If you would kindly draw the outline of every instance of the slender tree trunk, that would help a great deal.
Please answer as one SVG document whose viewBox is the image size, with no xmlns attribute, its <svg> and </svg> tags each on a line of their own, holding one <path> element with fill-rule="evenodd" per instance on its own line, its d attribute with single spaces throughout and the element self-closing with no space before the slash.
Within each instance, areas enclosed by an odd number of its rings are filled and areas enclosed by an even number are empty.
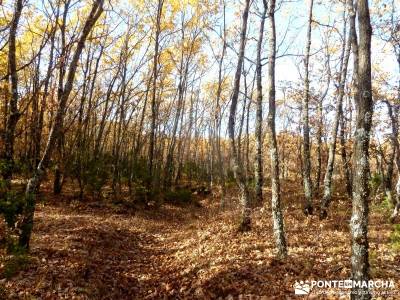
<svg viewBox="0 0 400 300">
<path fill-rule="evenodd" d="M 58 91 L 58 99 L 59 103 L 62 96 L 64 87 L 64 79 L 66 71 L 68 56 L 69 51 L 68 51 L 66 43 L 66 27 L 67 17 L 71 2 L 71 0 L 66 0 L 64 4 L 63 18 L 60 26 L 61 36 L 61 50 L 59 68 Z M 62 120 L 61 122 L 61 128 L 59 137 L 57 137 L 56 148 L 56 153 L 54 170 L 53 193 L 56 195 L 60 194 L 62 190 L 62 182 L 63 178 L 62 169 L 63 158 L 64 136 L 64 132 L 62 128 L 64 125 Z"/>
<path fill-rule="evenodd" d="M 240 48 L 238 57 L 238 61 L 235 74 L 233 90 L 231 100 L 231 105 L 228 126 L 231 150 L 233 161 L 233 169 L 235 178 L 240 191 L 240 200 L 242 208 L 242 217 L 239 230 L 244 231 L 249 230 L 251 221 L 250 217 L 249 196 L 249 192 L 243 170 L 243 163 L 236 148 L 235 137 L 235 124 L 237 105 L 239 96 L 240 82 L 244 57 L 246 41 L 247 25 L 250 4 L 250 0 L 245 0 L 245 6 L 242 17 L 242 25 L 240 39 Z"/>
<path fill-rule="evenodd" d="M 304 60 L 305 72 L 305 81 L 304 79 L 305 88 L 304 95 L 302 103 L 303 139 L 303 165 L 304 171 L 303 180 L 306 203 L 304 209 L 305 215 L 311 215 L 313 212 L 312 194 L 311 167 L 310 140 L 309 115 L 310 84 L 309 75 L 309 64 L 310 56 L 311 40 L 311 36 L 313 17 L 313 0 L 309 0 L 309 8 L 308 23 L 307 38 L 305 56 Z"/>
<path fill-rule="evenodd" d="M 273 222 L 273 228 L 275 240 L 278 251 L 278 256 L 284 259 L 287 255 L 287 249 L 285 236 L 283 216 L 281 206 L 281 197 L 279 171 L 279 154 L 276 136 L 275 121 L 276 114 L 275 89 L 275 70 L 276 48 L 275 8 L 275 0 L 270 0 L 268 12 L 269 22 L 269 59 L 267 79 L 267 84 L 268 88 L 267 93 L 269 106 L 268 119 L 267 121 L 268 125 L 268 139 L 270 152 L 271 166 L 271 181 L 272 197 L 271 201 Z M 266 4 L 264 0 L 264 7 Z"/>
<path fill-rule="evenodd" d="M 351 31 L 347 42 L 345 42 L 346 32 L 346 25 L 344 25 L 344 40 L 342 49 L 341 62 L 339 77 L 338 97 L 336 105 L 335 114 L 331 135 L 331 139 L 329 143 L 328 159 L 324 181 L 324 192 L 321 207 L 320 215 L 320 219 L 323 219 L 327 217 L 327 211 L 331 200 L 332 194 L 332 180 L 334 168 L 336 149 L 336 144 L 337 136 L 340 120 L 342 116 L 343 112 L 343 100 L 345 92 L 345 87 L 347 75 L 348 63 L 350 55 L 351 47 L 351 37 L 353 33 Z M 350 29 L 354 31 L 354 28 Z"/>
<path fill-rule="evenodd" d="M 396 199 L 393 212 L 390 218 L 391 222 L 394 222 L 400 211 L 400 203 L 399 198 L 400 192 L 399 188 L 400 188 L 400 147 L 398 139 L 399 134 L 398 132 L 399 128 L 398 123 L 399 108 L 396 104 L 392 106 L 387 100 L 386 102 L 388 109 L 388 113 L 391 123 L 392 132 L 391 137 L 392 144 L 394 147 L 395 156 L 395 160 L 399 175 L 398 181 L 396 185 Z M 393 167 L 392 172 L 393 174 Z"/>
<path fill-rule="evenodd" d="M 349 198 L 351 199 L 352 197 L 352 177 L 350 164 L 350 160 L 347 156 L 345 134 L 345 122 L 343 112 L 340 118 L 340 131 L 339 135 L 340 143 L 340 148 L 341 158 L 345 179 L 345 184 L 347 193 Z"/>
<path fill-rule="evenodd" d="M 184 95 L 181 110 L 181 118 L 180 123 L 181 125 L 179 131 L 178 137 L 177 154 L 178 159 L 176 171 L 174 175 L 174 182 L 175 186 L 178 186 L 182 176 L 182 170 L 184 154 L 185 145 L 185 141 L 187 141 L 182 138 L 183 130 L 183 125 L 184 121 L 183 119 L 185 112 L 185 101 L 186 97 Z M 185 87 L 185 94 L 186 92 L 186 88 L 188 87 Z"/>
<path fill-rule="evenodd" d="M 263 145 L 263 138 L 262 127 L 263 117 L 262 106 L 263 102 L 262 87 L 262 70 L 261 55 L 263 42 L 265 22 L 267 10 L 268 5 L 266 0 L 263 0 L 264 7 L 261 16 L 261 21 L 259 31 L 259 35 L 257 45 L 256 72 L 256 85 L 257 91 L 256 114 L 256 120 L 255 129 L 256 143 L 255 166 L 255 188 L 256 200 L 261 203 L 262 201 L 263 171 L 262 151 Z"/>
<path fill-rule="evenodd" d="M 184 103 L 184 98 L 187 86 L 187 75 L 189 71 L 190 59 L 190 55 L 185 59 L 185 55 L 183 46 L 185 39 L 185 31 L 184 24 L 182 24 L 182 30 L 181 28 L 182 35 L 182 39 L 181 41 L 182 45 L 180 60 L 179 74 L 178 95 L 176 112 L 174 120 L 173 127 L 171 135 L 171 141 L 168 150 L 166 161 L 165 170 L 164 185 L 164 189 L 170 188 L 174 174 L 174 170 L 173 161 L 176 143 L 176 136 L 180 119 L 184 116 L 182 112 Z M 213 157 L 213 155 L 210 156 Z"/>
<path fill-rule="evenodd" d="M 221 96 L 222 92 L 223 76 L 222 71 L 224 59 L 226 52 L 227 43 L 226 42 L 226 5 L 224 0 L 223 1 L 223 42 L 221 54 L 221 57 L 218 63 L 218 86 L 216 96 L 216 109 L 214 115 L 214 123 L 215 145 L 217 157 L 219 181 L 221 191 L 220 206 L 223 209 L 225 205 L 225 193 L 226 195 L 225 186 L 225 179 L 224 172 L 222 155 L 221 150 L 221 139 L 220 135 L 221 127 L 222 116 L 223 116 L 221 105 Z"/>
<path fill-rule="evenodd" d="M 327 77 L 326 81 L 327 81 L 325 90 L 318 102 L 317 111 L 318 124 L 317 135 L 317 166 L 315 192 L 318 197 L 320 190 L 320 184 L 322 173 L 322 145 L 323 123 L 323 103 L 329 91 L 331 79 L 330 56 L 329 49 L 327 49 L 326 59 Z"/>
<path fill-rule="evenodd" d="M 40 51 L 37 61 L 35 64 L 35 69 L 33 79 L 31 100 L 32 104 L 32 109 L 30 121 L 30 127 L 25 132 L 25 136 L 26 144 L 28 144 L 28 134 L 32 137 L 29 141 L 29 147 L 27 153 L 25 157 L 27 161 L 30 161 L 31 170 L 33 170 L 36 163 L 34 158 L 37 157 L 37 149 L 35 148 L 35 144 L 34 137 L 37 136 L 36 130 L 38 130 L 37 126 L 38 122 L 39 114 L 39 91 L 41 90 L 41 86 L 39 82 L 40 75 L 40 71 L 41 57 L 42 55 Z"/>
<path fill-rule="evenodd" d="M 4 166 L 2 169 L 2 176 L 8 189 L 10 189 L 14 166 L 14 150 L 15 132 L 18 121 L 20 117 L 20 113 L 18 107 L 18 102 L 19 98 L 18 93 L 18 79 L 16 53 L 16 39 L 19 22 L 23 7 L 23 0 L 16 0 L 14 7 L 14 13 L 10 25 L 10 29 L 8 43 L 9 48 L 8 51 L 8 71 L 11 88 L 11 98 L 6 106 L 6 123 L 4 135 L 4 154 L 3 152 Z"/>
<path fill-rule="evenodd" d="M 107 91 L 105 98 L 104 110 L 100 121 L 98 133 L 95 139 L 93 155 L 94 159 L 98 158 L 99 154 L 101 153 L 102 145 L 102 140 L 105 135 L 104 132 L 106 128 L 106 122 L 111 110 L 113 109 L 113 105 L 111 104 L 110 106 L 111 99 L 111 95 L 120 70 L 120 65 L 116 71 L 116 75 L 112 78 L 111 83 L 109 83 Z"/>
<path fill-rule="evenodd" d="M 317 146 L 316 148 L 317 156 L 316 174 L 315 179 L 314 193 L 316 197 L 318 197 L 320 193 L 320 185 L 322 169 L 322 150 L 323 118 L 323 98 L 322 98 L 318 100 L 317 109 L 317 119 L 318 125 L 316 134 Z"/>
<path fill-rule="evenodd" d="M 146 110 L 147 106 L 149 92 L 149 88 L 148 88 L 145 93 L 143 106 L 141 111 L 139 125 L 137 130 L 138 132 L 135 145 L 134 147 L 133 156 L 133 164 L 136 168 L 138 160 L 139 153 L 141 149 L 142 145 L 142 133 L 145 115 Z M 150 77 L 149 82 L 153 79 L 151 78 Z M 131 177 L 134 175 L 133 171 Z"/>
<path fill-rule="evenodd" d="M 394 161 L 396 157 L 396 149 L 392 142 L 391 144 L 389 156 L 387 160 L 385 159 L 383 151 L 381 152 L 382 158 L 386 163 L 387 168 L 383 180 L 386 197 L 388 198 L 389 203 L 395 204 L 393 200 L 392 187 L 393 189 L 392 178 L 394 174 Z"/>
<path fill-rule="evenodd" d="M 368 183 L 369 165 L 369 154 L 368 152 L 373 111 L 371 76 L 371 39 L 372 31 L 369 12 L 368 0 L 358 0 L 358 26 L 359 30 L 358 69 L 358 91 L 355 96 L 356 110 L 357 108 L 354 154 L 353 202 L 352 216 L 350 222 L 352 246 L 351 264 L 352 266 L 352 279 L 356 281 L 368 281 L 369 277 L 368 244 L 368 219 L 369 209 L 368 205 L 369 189 Z M 371 299 L 368 288 L 361 287 L 353 287 L 351 299 Z"/>
<path fill-rule="evenodd" d="M 250 158 L 249 153 L 250 155 L 250 136 L 249 132 L 250 128 L 249 129 L 250 123 L 250 111 L 253 97 L 254 85 L 255 80 L 253 80 L 253 86 L 249 101 L 248 102 L 246 112 L 246 140 L 244 153 L 245 155 L 245 163 L 246 167 L 245 170 L 245 174 L 246 178 L 249 178 L 249 174 L 251 173 Z"/>
<path fill-rule="evenodd" d="M 33 146 L 34 150 L 33 163 L 33 169 L 35 169 L 40 161 L 41 146 L 42 140 L 42 135 L 44 119 L 44 115 L 46 107 L 47 98 L 49 93 L 50 80 L 54 63 L 55 40 L 56 32 L 56 25 L 55 25 L 51 34 L 50 45 L 50 51 L 47 71 L 46 76 L 44 80 L 44 88 L 43 95 L 41 99 L 40 108 L 38 115 L 37 122 L 34 126 L 35 126 L 35 133 L 33 137 Z M 57 25 L 59 16 L 59 8 L 57 8 L 56 16 L 55 19 Z"/>
<path fill-rule="evenodd" d="M 155 42 L 154 50 L 153 67 L 153 83 L 152 87 L 151 110 L 151 124 L 150 133 L 149 150 L 148 173 L 148 183 L 147 181 L 148 188 L 151 188 L 153 180 L 154 157 L 155 151 L 155 134 L 156 130 L 157 108 L 156 98 L 157 96 L 157 85 L 158 71 L 159 49 L 159 38 L 161 30 L 161 20 L 164 0 L 158 0 L 157 14 L 156 19 Z"/>
<path fill-rule="evenodd" d="M 393 223 L 400 212 L 400 146 L 398 141 L 399 135 L 400 110 L 400 104 L 394 104 L 392 111 L 391 119 L 392 129 L 392 142 L 396 150 L 396 164 L 398 172 L 398 175 L 396 187 L 396 201 L 393 213 L 390 219 Z M 398 65 L 398 69 L 400 73 L 400 41 L 397 41 L 397 44 L 394 45 L 394 48 Z M 397 89 L 397 98 L 400 99 L 400 80 L 399 78 Z M 392 12 L 393 17 L 394 12 Z M 393 8 L 394 10 L 394 5 Z"/>
<path fill-rule="evenodd" d="M 393 129 L 392 131 L 392 135 L 390 139 L 390 151 L 387 160 L 385 157 L 385 153 L 382 145 L 379 145 L 379 153 L 382 160 L 382 166 L 383 171 L 381 171 L 383 174 L 383 184 L 386 196 L 389 202 L 395 205 L 396 204 L 393 200 L 392 189 L 393 187 L 392 182 L 392 178 L 394 174 L 394 165 L 396 157 L 396 148 L 395 141 L 393 137 Z M 389 118 L 392 121 L 391 117 L 393 113 L 391 104 L 387 101 L 383 101 L 387 104 Z M 384 169 L 384 165 L 386 165 L 386 173 Z"/>
<path fill-rule="evenodd" d="M 244 91 L 243 100 L 243 104 L 241 114 L 238 131 L 237 138 L 237 149 L 239 158 L 243 161 L 242 144 L 242 134 L 244 122 L 246 111 L 246 106 L 248 98 L 248 91 L 247 78 L 247 74 L 243 67 Z"/>
</svg>

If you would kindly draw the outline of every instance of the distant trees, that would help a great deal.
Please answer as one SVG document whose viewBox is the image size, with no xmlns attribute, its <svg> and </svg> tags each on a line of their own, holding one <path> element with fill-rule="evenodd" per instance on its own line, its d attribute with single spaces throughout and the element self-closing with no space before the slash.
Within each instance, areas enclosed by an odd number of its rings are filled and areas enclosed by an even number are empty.
<svg viewBox="0 0 400 300">
<path fill-rule="evenodd" d="M 340 66 L 338 82 L 338 92 L 337 101 L 335 109 L 335 114 L 333 122 L 331 135 L 330 140 L 328 147 L 328 158 L 326 170 L 324 180 L 324 189 L 323 198 L 320 211 L 320 218 L 322 219 L 326 218 L 327 214 L 327 210 L 332 197 L 332 179 L 334 167 L 336 151 L 336 147 L 337 137 L 340 120 L 343 114 L 343 101 L 345 94 L 345 89 L 347 74 L 349 58 L 350 57 L 352 32 L 351 31 L 347 40 L 347 24 L 346 19 L 344 19 L 343 32 L 343 44 L 341 52 L 340 62 Z M 353 26 L 350 30 L 354 30 Z"/>
<path fill-rule="evenodd" d="M 302 207 L 308 216 L 316 209 L 313 202 L 319 195 L 320 180 L 324 177 L 320 213 L 321 220 L 328 216 L 329 206 L 336 198 L 336 190 L 353 199 L 353 213 L 351 225 L 354 279 L 368 279 L 367 252 L 368 182 L 376 169 L 382 174 L 387 196 L 391 195 L 397 178 L 397 198 L 391 220 L 395 221 L 400 209 L 400 153 L 398 137 L 400 84 L 389 71 L 378 93 L 380 103 L 385 103 L 382 120 L 372 116 L 371 66 L 370 57 L 371 27 L 367 0 L 334 1 L 328 4 L 314 1 L 297 3 L 271 0 L 243 1 L 243 7 L 234 1 L 189 1 L 155 0 L 129 2 L 109 8 L 111 13 L 104 13 L 107 3 L 102 0 L 84 1 L 38 1 L 31 3 L 7 0 L 0 15 L 0 96 L 2 100 L 1 183 L 0 212 L 18 215 L 9 222 L 18 230 L 20 247 L 28 248 L 32 229 L 36 202 L 42 181 L 52 181 L 54 194 L 64 193 L 63 184 L 76 184 L 77 188 L 71 192 L 78 200 L 110 198 L 114 202 L 150 204 L 191 198 L 192 193 L 212 193 L 222 209 L 233 203 L 228 196 L 238 193 L 240 213 L 239 230 L 250 230 L 252 205 L 270 204 L 274 235 L 279 257 L 284 258 L 288 254 L 283 214 L 286 184 L 295 185 L 304 192 Z M 384 8 L 379 25 L 379 39 L 390 45 L 400 68 L 397 4 L 392 0 L 384 0 L 393 4 L 393 9 Z M 291 22 L 278 24 L 286 9 L 307 8 L 306 29 L 299 32 Z M 376 162 L 369 157 L 370 140 L 380 146 Z M 390 134 L 371 139 L 371 134 L 383 124 Z"/>
<path fill-rule="evenodd" d="M 212 129 L 212 135 L 213 143 L 212 147 L 213 151 L 211 152 L 216 152 L 217 159 L 216 160 L 218 177 L 221 190 L 221 196 L 220 204 L 223 209 L 225 205 L 225 193 L 226 195 L 225 186 L 225 174 L 223 157 L 221 141 L 221 132 L 223 112 L 222 108 L 223 106 L 222 100 L 223 84 L 224 83 L 223 64 L 226 56 L 227 48 L 226 20 L 226 4 L 224 0 L 222 2 L 222 20 L 223 18 L 221 33 L 222 45 L 220 54 L 218 58 L 218 79 L 217 88 L 216 92 L 215 99 L 214 111 L 212 115 L 213 120 Z"/>
<path fill-rule="evenodd" d="M 400 78 L 396 84 L 394 99 L 385 99 L 384 101 L 387 107 L 391 130 L 391 152 L 389 156 L 386 160 L 388 165 L 385 180 L 385 189 L 387 196 L 391 201 L 392 197 L 392 188 L 393 190 L 392 180 L 394 167 L 393 164 L 395 163 L 398 173 L 400 173 L 399 133 L 400 111 Z M 382 4 L 383 10 L 389 10 L 385 13 L 387 14 L 381 13 L 381 17 L 377 25 L 378 29 L 378 34 L 380 38 L 391 46 L 397 63 L 398 74 L 400 74 L 400 22 L 399 7 L 395 0 L 389 0 Z M 399 175 L 395 187 L 394 211 L 391 217 L 391 221 L 394 222 L 400 211 L 400 177 Z"/>
<path fill-rule="evenodd" d="M 79 60 L 87 38 L 89 35 L 96 22 L 104 10 L 103 6 L 104 0 L 96 0 L 93 5 L 91 10 L 85 22 L 69 67 L 65 84 L 62 90 L 59 90 L 59 100 L 53 123 L 43 155 L 32 176 L 28 181 L 25 193 L 25 206 L 22 219 L 19 225 L 20 230 L 19 245 L 23 248 L 29 248 L 29 244 L 33 225 L 33 221 L 35 209 L 35 199 L 42 181 L 44 173 L 48 167 L 56 143 L 60 137 L 68 99 L 73 87 L 74 80 Z"/>
</svg>

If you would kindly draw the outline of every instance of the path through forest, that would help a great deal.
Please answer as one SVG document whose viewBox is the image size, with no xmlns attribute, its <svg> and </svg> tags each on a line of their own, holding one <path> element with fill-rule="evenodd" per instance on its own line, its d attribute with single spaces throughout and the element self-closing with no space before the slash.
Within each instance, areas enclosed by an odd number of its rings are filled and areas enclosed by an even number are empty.
<svg viewBox="0 0 400 300">
<path fill-rule="evenodd" d="M 350 274 L 350 243 L 348 221 L 350 214 L 351 203 L 344 198 L 334 198 L 332 210 L 333 214 L 328 220 L 321 222 L 315 217 L 307 218 L 303 215 L 299 195 L 292 186 L 292 191 L 285 191 L 284 208 L 289 250 L 289 258 L 284 263 L 275 259 L 269 207 L 265 208 L 258 207 L 253 210 L 253 227 L 251 232 L 242 234 L 236 232 L 239 213 L 234 202 L 223 213 L 218 209 L 217 201 L 210 198 L 200 200 L 201 205 L 177 206 L 166 204 L 159 208 L 140 209 L 100 202 L 79 203 L 67 195 L 60 198 L 49 197 L 38 207 L 33 238 L 30 262 L 23 271 L 9 281 L 3 283 L 10 299 L 30 299 L 34 296 L 44 299 L 159 299 L 164 297 L 174 299 L 208 299 L 255 295 L 263 299 L 279 299 L 294 296 L 293 285 L 296 280 L 325 279 L 347 279 Z M 389 238 L 393 228 L 376 212 L 378 205 L 372 208 L 370 232 L 372 273 L 373 278 L 400 279 L 400 258 L 390 247 Z"/>
</svg>

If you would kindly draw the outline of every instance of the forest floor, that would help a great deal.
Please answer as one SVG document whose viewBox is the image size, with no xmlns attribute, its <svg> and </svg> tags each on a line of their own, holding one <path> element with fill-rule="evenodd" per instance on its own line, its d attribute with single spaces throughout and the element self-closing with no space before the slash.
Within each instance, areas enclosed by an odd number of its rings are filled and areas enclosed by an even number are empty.
<svg viewBox="0 0 400 300">
<path fill-rule="evenodd" d="M 240 299 L 295 299 L 293 284 L 297 281 L 330 279 L 335 280 L 348 279 L 350 275 L 350 237 L 348 224 L 352 206 L 348 199 L 335 195 L 328 219 L 321 222 L 316 215 L 308 218 L 302 213 L 300 188 L 290 184 L 285 184 L 286 189 L 283 193 L 284 212 L 289 251 L 289 257 L 284 261 L 275 260 L 274 239 L 272 233 L 270 206 L 253 208 L 252 231 L 244 233 L 236 232 L 239 216 L 236 195 L 232 194 L 230 203 L 224 211 L 220 210 L 217 199 L 210 197 L 200 200 L 201 206 L 195 205 L 180 206 L 165 204 L 159 208 L 138 209 L 98 202 L 78 202 L 67 195 L 53 197 L 48 187 L 44 187 L 45 201 L 38 205 L 29 261 L 23 270 L 10 279 L 0 279 L 1 297 L 8 299 Z M 394 280 L 400 298 L 400 253 L 391 246 L 390 239 L 394 227 L 386 221 L 388 212 L 381 209 L 379 205 L 372 204 L 369 230 L 371 273 L 372 278 Z M 265 199 L 269 199 L 269 191 L 265 190 Z M 315 295 L 307 298 L 323 299 Z"/>
</svg>

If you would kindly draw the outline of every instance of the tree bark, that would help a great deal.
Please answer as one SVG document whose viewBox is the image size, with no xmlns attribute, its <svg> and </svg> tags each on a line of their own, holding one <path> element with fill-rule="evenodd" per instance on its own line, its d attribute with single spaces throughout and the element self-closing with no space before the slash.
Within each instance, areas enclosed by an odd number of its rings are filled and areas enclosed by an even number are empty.
<svg viewBox="0 0 400 300">
<path fill-rule="evenodd" d="M 66 41 L 66 28 L 67 16 L 70 8 L 71 0 L 64 1 L 64 9 L 63 13 L 62 22 L 60 25 L 61 37 L 61 50 L 59 67 L 58 90 L 58 100 L 60 103 L 60 98 L 62 97 L 64 85 L 64 79 L 66 71 L 68 56 L 69 52 L 67 48 Z M 64 133 L 62 129 L 64 125 L 62 120 L 60 127 L 60 134 L 57 138 L 56 147 L 56 152 L 54 170 L 53 193 L 56 195 L 60 194 L 62 190 L 63 177 L 62 166 L 64 155 L 63 151 L 64 145 Z"/>
<path fill-rule="evenodd" d="M 225 193 L 226 195 L 225 186 L 225 180 L 221 147 L 221 139 L 220 135 L 222 118 L 223 115 L 221 105 L 221 99 L 223 79 L 222 69 L 223 67 L 223 62 L 225 57 L 227 44 L 226 39 L 226 5 L 224 0 L 223 1 L 223 42 L 221 54 L 221 57 L 218 63 L 218 86 L 216 96 L 216 108 L 214 116 L 214 123 L 215 145 L 217 157 L 218 168 L 220 189 L 221 189 L 220 202 L 220 207 L 223 209 L 225 205 Z"/>
<path fill-rule="evenodd" d="M 156 20 L 155 41 L 154 49 L 153 68 L 153 73 L 152 77 L 153 81 L 152 89 L 151 108 L 151 122 L 150 135 L 148 160 L 148 178 L 147 182 L 148 188 L 152 188 L 154 163 L 155 145 L 156 119 L 157 119 L 157 105 L 156 101 L 157 93 L 158 66 L 159 54 L 159 38 L 161 30 L 161 19 L 164 1 L 165 0 L 159 0 L 158 3 Z"/>
<path fill-rule="evenodd" d="M 357 93 L 355 96 L 355 101 L 357 113 L 356 118 L 356 126 L 354 152 L 354 166 L 352 216 L 350 221 L 352 248 L 351 262 L 352 268 L 352 279 L 356 281 L 368 281 L 369 277 L 368 244 L 368 220 L 369 208 L 368 204 L 369 192 L 368 180 L 369 178 L 369 153 L 368 153 L 373 110 L 371 78 L 371 39 L 372 31 L 369 12 L 368 0 L 358 0 L 358 17 L 359 39 L 357 74 Z M 370 299 L 371 297 L 368 288 L 362 287 L 353 287 L 351 299 Z"/>
<path fill-rule="evenodd" d="M 346 150 L 345 129 L 345 122 L 343 112 L 340 118 L 340 131 L 339 135 L 340 143 L 340 151 L 342 164 L 345 178 L 345 182 L 346 190 L 347 194 L 350 199 L 352 198 L 352 176 L 350 164 L 350 159 L 348 159 L 347 151 Z"/>
<path fill-rule="evenodd" d="M 256 72 L 256 85 L 257 91 L 256 114 L 256 120 L 255 129 L 256 143 L 255 166 L 255 189 L 256 199 L 260 204 L 263 199 L 262 195 L 263 177 L 263 167 L 262 156 L 263 140 L 262 127 L 263 117 L 262 106 L 263 102 L 262 87 L 262 69 L 261 56 L 263 40 L 265 23 L 268 5 L 266 0 L 263 0 L 263 10 L 261 16 L 261 21 L 259 31 L 259 35 L 257 45 Z"/>
<path fill-rule="evenodd" d="M 3 155 L 4 165 L 2 169 L 2 176 L 5 181 L 7 188 L 11 188 L 11 181 L 13 173 L 14 163 L 14 150 L 15 132 L 18 121 L 20 117 L 20 113 L 18 107 L 18 102 L 19 98 L 18 93 L 18 79 L 16 55 L 16 39 L 19 22 L 23 7 L 23 0 L 17 0 L 15 3 L 13 17 L 11 21 L 8 43 L 9 47 L 8 52 L 8 70 L 11 89 L 11 98 L 6 108 L 6 123 L 4 135 L 4 151 Z"/>
<path fill-rule="evenodd" d="M 279 154 L 276 136 L 275 122 L 276 112 L 276 106 L 275 97 L 276 93 L 275 88 L 275 71 L 276 49 L 276 38 L 275 15 L 275 0 L 270 0 L 268 9 L 269 25 L 269 60 L 267 78 L 267 85 L 268 87 L 267 94 L 269 106 L 269 110 L 267 119 L 268 127 L 268 140 L 270 152 L 271 166 L 271 185 L 272 195 L 271 202 L 273 222 L 273 230 L 279 258 L 285 258 L 287 255 L 287 249 L 285 236 L 283 216 L 281 206 L 281 198 L 279 170 Z M 264 5 L 266 4 L 264 0 Z"/>
<path fill-rule="evenodd" d="M 304 86 L 304 95 L 302 103 L 303 138 L 303 180 L 306 203 L 304 209 L 304 213 L 307 215 L 311 215 L 313 212 L 312 194 L 311 167 L 310 140 L 309 115 L 310 84 L 309 75 L 309 62 L 310 58 L 311 38 L 313 11 L 313 0 L 309 0 L 308 28 L 307 33 L 307 38 L 305 55 L 304 60 L 305 73 Z"/>
<path fill-rule="evenodd" d="M 394 210 L 390 218 L 390 222 L 394 222 L 400 211 L 400 198 L 399 200 L 400 192 L 400 147 L 398 139 L 399 133 L 398 134 L 399 127 L 398 122 L 399 108 L 396 104 L 392 106 L 387 100 L 386 102 L 388 109 L 388 113 L 391 123 L 391 127 L 392 131 L 391 138 L 392 144 L 394 148 L 396 166 L 398 170 L 399 175 L 398 181 L 396 185 L 396 192 Z M 393 167 L 392 170 L 393 173 Z"/>
</svg>

